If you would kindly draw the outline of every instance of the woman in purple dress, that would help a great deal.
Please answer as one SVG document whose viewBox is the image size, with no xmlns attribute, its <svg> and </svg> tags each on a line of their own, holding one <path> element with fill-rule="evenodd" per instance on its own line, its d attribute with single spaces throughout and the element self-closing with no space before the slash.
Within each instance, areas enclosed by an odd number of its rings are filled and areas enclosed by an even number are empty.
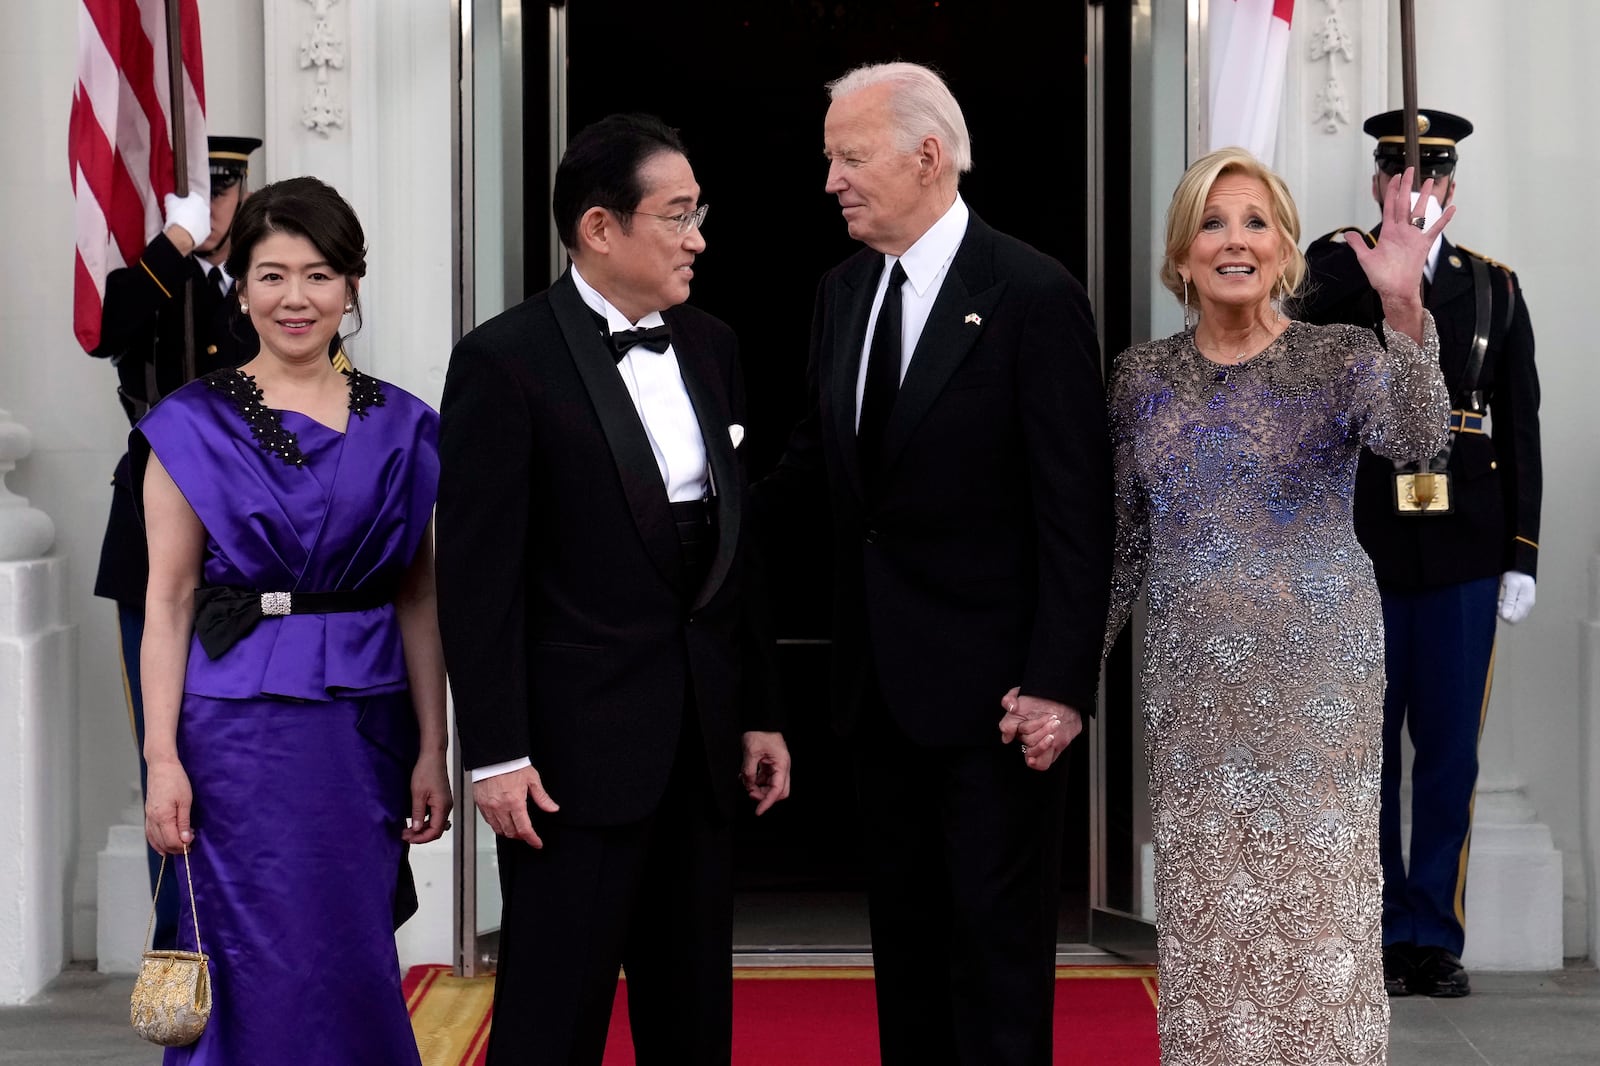
<svg viewBox="0 0 1600 1066">
<path fill-rule="evenodd" d="M 158 404 L 133 433 L 135 454 L 146 457 L 142 488 L 150 546 L 147 624 L 142 660 L 150 775 L 145 825 L 150 844 L 169 856 L 189 849 L 200 937 L 212 961 L 215 1010 L 198 1044 L 166 1052 L 166 1064 L 412 1064 L 420 1062 L 401 991 L 393 927 L 413 907 L 405 846 L 436 839 L 449 824 L 444 672 L 436 619 L 430 524 L 438 474 L 436 413 L 410 394 L 358 372 L 335 371 L 326 354 L 345 313 L 358 313 L 357 286 L 365 271 L 363 230 L 345 200 L 315 178 L 295 178 L 255 192 L 238 213 L 228 269 L 262 343 L 255 360 L 195 381 Z M 184 891 L 181 948 L 195 934 Z"/>
</svg>

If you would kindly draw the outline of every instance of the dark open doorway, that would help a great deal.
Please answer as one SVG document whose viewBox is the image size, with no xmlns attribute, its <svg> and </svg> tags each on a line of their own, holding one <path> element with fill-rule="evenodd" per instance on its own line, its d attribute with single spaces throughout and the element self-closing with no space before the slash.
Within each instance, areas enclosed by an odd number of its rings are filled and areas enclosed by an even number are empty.
<svg viewBox="0 0 1600 1066">
<path fill-rule="evenodd" d="M 741 337 L 751 410 L 745 445 L 756 477 L 773 466 L 800 408 L 813 296 L 822 272 L 855 251 L 831 198 L 825 195 L 821 137 L 826 82 L 863 62 L 903 58 L 930 64 L 946 75 L 972 130 L 976 168 L 961 184 L 965 200 L 983 219 L 1057 257 L 1082 280 L 1088 269 L 1086 0 L 1049 4 L 1011 0 L 571 0 L 566 6 L 568 128 L 573 131 L 612 111 L 649 111 L 681 130 L 710 212 L 692 302 L 729 322 Z M 787 733 L 796 764 L 796 795 L 767 817 L 738 826 L 737 875 L 742 902 L 783 901 L 775 913 L 808 896 L 847 911 L 858 887 L 859 851 L 847 754 L 826 728 L 828 561 L 820 531 L 794 530 L 775 561 L 781 662 L 794 716 Z M 526 200 L 527 291 L 545 288 L 550 245 L 546 157 L 550 106 L 545 78 L 532 73 L 550 49 L 542 4 L 524 16 Z M 1087 743 L 1073 746 L 1060 939 L 1081 942 L 1087 927 L 1089 862 Z M 855 939 L 849 916 L 809 940 Z"/>
</svg>

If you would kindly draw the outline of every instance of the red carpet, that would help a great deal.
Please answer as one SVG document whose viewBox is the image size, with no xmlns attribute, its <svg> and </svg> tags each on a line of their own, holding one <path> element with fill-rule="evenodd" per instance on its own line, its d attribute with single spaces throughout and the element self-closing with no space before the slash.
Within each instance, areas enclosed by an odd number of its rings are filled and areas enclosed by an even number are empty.
<svg viewBox="0 0 1600 1066">
<path fill-rule="evenodd" d="M 870 967 L 782 968 L 737 968 L 735 974 L 734 1063 L 792 1066 L 868 1066 L 877 1062 L 876 1023 Z M 1154 967 L 1058 967 L 1055 1064 L 1068 1066 L 1153 1066 L 1157 1061 Z M 415 966 L 407 973 L 404 985 L 425 1066 L 478 1066 L 483 1062 L 493 978 L 456 979 L 445 966 Z M 626 1011 L 626 981 L 620 981 L 604 1066 L 635 1066 Z"/>
</svg>

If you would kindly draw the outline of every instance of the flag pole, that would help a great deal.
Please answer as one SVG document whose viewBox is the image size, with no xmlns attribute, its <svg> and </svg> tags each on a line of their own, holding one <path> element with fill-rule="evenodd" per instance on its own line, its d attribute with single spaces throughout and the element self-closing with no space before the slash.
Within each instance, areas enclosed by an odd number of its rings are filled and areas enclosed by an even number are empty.
<svg viewBox="0 0 1600 1066">
<path fill-rule="evenodd" d="M 170 110 L 170 123 L 174 164 L 174 191 L 176 196 L 185 197 L 189 192 L 187 151 L 186 110 L 184 104 L 180 0 L 165 0 L 166 17 Z"/>
<path fill-rule="evenodd" d="M 169 126 L 171 130 L 174 173 L 174 195 L 185 198 L 189 193 L 185 96 L 183 89 L 183 66 L 180 0 L 166 0 L 165 9 L 166 17 L 170 112 Z M 184 284 L 183 330 L 184 346 L 184 381 L 191 381 L 197 377 L 194 325 L 194 281 L 190 270 Z"/>
<path fill-rule="evenodd" d="M 1420 152 L 1418 122 L 1418 103 L 1416 51 L 1416 34 L 1414 0 L 1400 0 L 1400 20 L 1402 67 L 1402 79 L 1406 165 L 1413 170 L 1413 191 L 1420 191 L 1422 180 L 1420 173 Z"/>
</svg>

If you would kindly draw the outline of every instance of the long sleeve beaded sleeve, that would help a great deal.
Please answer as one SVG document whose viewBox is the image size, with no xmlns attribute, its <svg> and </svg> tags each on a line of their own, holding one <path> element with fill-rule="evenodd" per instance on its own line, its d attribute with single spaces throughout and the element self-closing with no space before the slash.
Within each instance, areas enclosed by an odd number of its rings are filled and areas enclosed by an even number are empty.
<svg viewBox="0 0 1600 1066">
<path fill-rule="evenodd" d="M 1114 369 L 1109 394 L 1109 422 L 1113 451 L 1115 533 L 1111 593 L 1102 656 L 1106 656 L 1127 622 L 1144 581 L 1150 545 L 1148 500 L 1139 481 L 1135 461 L 1135 436 L 1140 396 L 1134 381 L 1138 376 L 1124 359 L 1119 359 Z"/>
<path fill-rule="evenodd" d="M 1403 462 L 1425 459 L 1436 455 L 1449 441 L 1449 394 L 1440 368 L 1438 335 L 1431 313 L 1423 312 L 1423 344 L 1384 324 L 1384 345 L 1379 345 L 1373 332 L 1350 326 L 1352 342 L 1347 359 L 1354 391 L 1350 406 L 1351 416 L 1357 420 L 1360 442 L 1377 455 Z"/>
</svg>

